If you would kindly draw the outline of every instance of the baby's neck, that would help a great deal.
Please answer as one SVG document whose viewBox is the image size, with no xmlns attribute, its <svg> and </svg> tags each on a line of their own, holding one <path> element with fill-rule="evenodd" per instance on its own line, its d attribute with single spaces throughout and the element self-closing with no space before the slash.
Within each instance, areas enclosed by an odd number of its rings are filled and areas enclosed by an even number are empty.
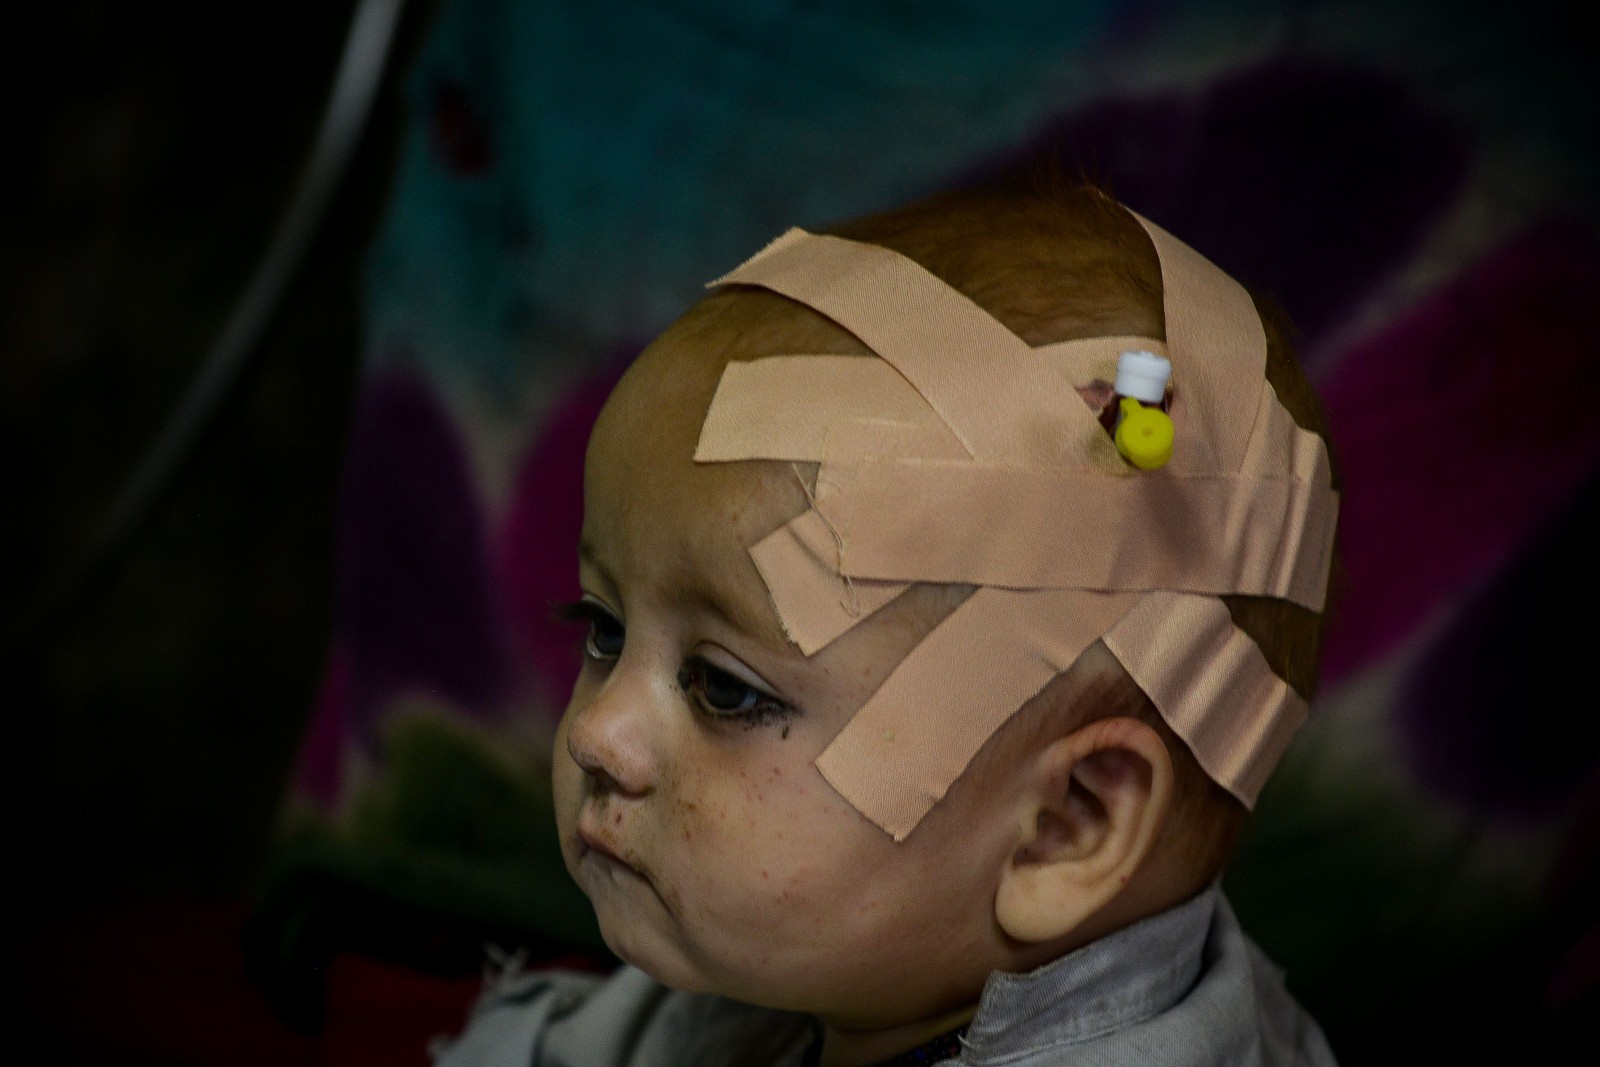
<svg viewBox="0 0 1600 1067">
<path fill-rule="evenodd" d="M 963 1026 L 971 1020 L 978 1008 L 975 1002 L 939 1016 L 880 1030 L 844 1030 L 824 1022 L 821 1052 L 816 1067 L 873 1067 Z"/>
</svg>

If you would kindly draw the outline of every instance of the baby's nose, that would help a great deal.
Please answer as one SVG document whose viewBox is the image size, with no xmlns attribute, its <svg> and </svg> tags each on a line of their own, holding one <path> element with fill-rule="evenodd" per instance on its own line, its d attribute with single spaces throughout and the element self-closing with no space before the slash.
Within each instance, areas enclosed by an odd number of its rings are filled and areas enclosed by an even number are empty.
<svg viewBox="0 0 1600 1067">
<path fill-rule="evenodd" d="M 648 711 L 633 707 L 619 694 L 601 694 L 573 715 L 567 735 L 567 749 L 596 792 L 635 797 L 647 795 L 651 789 L 654 761 L 644 722 Z"/>
<path fill-rule="evenodd" d="M 579 760 L 579 765 L 589 780 L 591 791 L 599 795 L 619 794 L 626 795 L 630 792 L 602 766 L 594 765 L 586 765 L 585 761 Z"/>
</svg>

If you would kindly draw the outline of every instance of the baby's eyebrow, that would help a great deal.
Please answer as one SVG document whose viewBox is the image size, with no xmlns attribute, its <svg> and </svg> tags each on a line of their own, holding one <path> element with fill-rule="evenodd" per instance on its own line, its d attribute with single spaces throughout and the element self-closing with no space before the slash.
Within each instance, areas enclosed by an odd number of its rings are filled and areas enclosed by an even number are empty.
<svg viewBox="0 0 1600 1067">
<path fill-rule="evenodd" d="M 730 630 L 772 652 L 784 655 L 799 655 L 799 651 L 789 639 L 764 585 L 753 572 L 747 582 L 733 567 L 695 565 L 685 559 L 662 592 L 682 607 L 710 615 Z"/>
<path fill-rule="evenodd" d="M 609 600 L 619 595 L 618 583 L 615 574 L 605 561 L 603 555 L 594 542 L 585 537 L 581 537 L 578 546 L 579 580 L 585 593 L 592 593 Z M 621 611 L 622 604 L 613 601 L 612 611 Z"/>
<path fill-rule="evenodd" d="M 775 611 L 766 600 L 757 605 L 750 602 L 750 598 L 732 595 L 734 591 L 713 580 L 708 582 L 703 575 L 695 575 L 674 592 L 684 601 L 707 611 L 736 631 L 775 651 L 788 652 L 796 651 L 785 636 Z"/>
<path fill-rule="evenodd" d="M 577 556 L 580 566 L 593 572 L 609 585 L 615 586 L 615 575 L 605 561 L 603 553 L 588 536 L 580 536 L 577 552 Z"/>
<path fill-rule="evenodd" d="M 796 651 L 786 635 L 762 585 L 763 597 L 759 604 L 751 603 L 748 596 L 740 597 L 730 583 L 721 582 L 701 571 L 682 574 L 667 591 L 675 601 L 708 612 L 730 628 L 777 652 L 789 653 Z M 614 579 L 593 542 L 586 538 L 579 538 L 578 555 L 580 563 L 592 569 L 606 582 L 614 585 Z"/>
</svg>

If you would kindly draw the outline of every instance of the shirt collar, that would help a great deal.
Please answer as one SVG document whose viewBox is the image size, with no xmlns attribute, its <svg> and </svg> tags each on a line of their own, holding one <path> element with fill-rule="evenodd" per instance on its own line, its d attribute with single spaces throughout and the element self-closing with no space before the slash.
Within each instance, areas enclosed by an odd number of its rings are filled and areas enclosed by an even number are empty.
<svg viewBox="0 0 1600 1067">
<path fill-rule="evenodd" d="M 1187 993 L 1200 975 L 1203 951 L 1220 893 L 1215 884 L 1185 903 L 1124 928 L 1027 974 L 995 973 L 987 983 L 965 1040 L 969 1057 L 980 1062 L 1046 1046 L 1073 1044 L 1131 1026 L 1169 1009 Z"/>
</svg>

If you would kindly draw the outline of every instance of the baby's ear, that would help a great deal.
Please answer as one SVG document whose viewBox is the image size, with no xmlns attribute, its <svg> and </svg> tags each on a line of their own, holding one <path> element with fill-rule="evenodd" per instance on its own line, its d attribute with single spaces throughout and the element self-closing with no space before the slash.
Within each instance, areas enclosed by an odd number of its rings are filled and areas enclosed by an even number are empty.
<svg viewBox="0 0 1600 1067">
<path fill-rule="evenodd" d="M 1017 795 L 1018 846 L 1002 874 L 995 902 L 996 920 L 1009 937 L 1028 944 L 1052 941 L 1072 933 L 1121 892 L 1150 853 L 1172 800 L 1174 775 L 1172 761 L 1160 736 L 1149 726 L 1129 717 L 1096 721 L 1034 752 L 1017 770 L 1025 776 Z"/>
</svg>

